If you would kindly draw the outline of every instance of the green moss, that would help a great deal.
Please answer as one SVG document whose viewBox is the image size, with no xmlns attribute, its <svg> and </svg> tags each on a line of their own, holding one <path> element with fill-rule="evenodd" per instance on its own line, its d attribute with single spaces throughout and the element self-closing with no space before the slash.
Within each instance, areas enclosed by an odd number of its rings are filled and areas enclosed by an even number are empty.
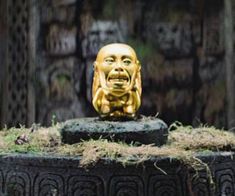
<svg viewBox="0 0 235 196">
<path fill-rule="evenodd" d="M 54 127 L 46 128 L 40 127 L 38 130 L 32 131 L 32 127 L 31 129 L 23 128 L 25 127 L 17 128 L 5 129 L 0 131 L 0 153 L 15 153 L 13 152 L 22 153 L 40 153 L 50 151 L 53 146 L 59 145 L 61 140 L 59 130 L 55 125 Z M 23 135 L 24 135 L 26 136 L 28 141 L 20 145 L 16 142 L 18 138 Z"/>
</svg>

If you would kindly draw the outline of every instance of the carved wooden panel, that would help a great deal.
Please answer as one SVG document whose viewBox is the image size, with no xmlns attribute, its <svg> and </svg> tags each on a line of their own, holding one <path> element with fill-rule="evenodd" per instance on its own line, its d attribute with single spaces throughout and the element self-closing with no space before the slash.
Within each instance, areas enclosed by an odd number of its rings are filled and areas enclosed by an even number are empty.
<svg viewBox="0 0 235 196">
<path fill-rule="evenodd" d="M 223 1 L 218 2 L 218 0 L 217 0 L 214 6 L 212 6 L 211 1 L 208 2 L 205 7 L 205 14 L 203 28 L 203 46 L 204 50 L 207 55 L 218 55 L 222 53 L 223 53 L 224 49 L 223 41 L 223 19 L 222 21 L 223 15 L 223 9 L 221 9 L 223 6 Z"/>
<path fill-rule="evenodd" d="M 29 120 L 30 113 L 28 97 L 29 89 L 29 81 L 30 59 L 30 44 L 29 46 L 30 34 L 29 20 L 30 14 L 30 0 L 8 0 L 7 3 L 7 30 L 8 34 L 7 39 L 7 61 L 5 67 L 5 71 L 4 92 L 2 113 L 3 113 L 1 120 L 3 124 L 10 126 L 22 124 L 27 124 Z"/>
<path fill-rule="evenodd" d="M 72 118 L 84 116 L 84 111 L 81 109 L 84 104 L 78 96 L 81 90 L 81 79 L 83 76 L 83 66 L 79 57 L 79 51 L 77 46 L 78 38 L 78 31 L 79 27 L 77 24 L 77 5 L 76 0 L 55 0 L 51 1 L 42 1 L 39 8 L 40 15 L 39 16 L 41 19 L 38 25 L 39 34 L 39 38 L 37 41 L 38 50 L 37 51 L 37 56 L 39 60 L 36 67 L 37 77 L 37 84 L 39 88 L 36 89 L 36 96 L 41 98 L 36 100 L 36 121 L 48 125 L 51 123 L 51 119 L 54 118 L 58 121 L 63 121 Z"/>
</svg>

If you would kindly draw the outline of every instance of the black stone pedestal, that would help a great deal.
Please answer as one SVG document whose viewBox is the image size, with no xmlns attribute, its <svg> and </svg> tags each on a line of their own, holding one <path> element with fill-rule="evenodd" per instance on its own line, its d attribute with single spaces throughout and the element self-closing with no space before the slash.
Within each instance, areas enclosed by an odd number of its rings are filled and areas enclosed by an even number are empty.
<svg viewBox="0 0 235 196">
<path fill-rule="evenodd" d="M 128 165 L 125 167 L 109 160 L 102 160 L 93 167 L 85 168 L 80 167 L 80 157 L 64 157 L 21 155 L 0 155 L 0 196 L 42 196 L 46 195 L 63 196 L 156 196 L 230 196 L 235 195 L 235 157 L 233 153 L 224 153 L 214 153 L 209 156 L 198 156 L 209 166 L 211 177 L 206 170 L 195 171 L 186 167 L 179 161 L 167 157 L 159 159 L 153 158 L 139 166 L 133 165 Z"/>
<path fill-rule="evenodd" d="M 104 121 L 97 118 L 84 118 L 71 120 L 67 121 L 63 124 L 61 129 L 62 139 L 64 143 L 72 144 L 78 142 L 82 140 L 97 139 L 101 138 L 110 140 L 111 141 L 120 141 L 124 142 L 129 143 L 135 142 L 143 144 L 154 144 L 159 146 L 166 143 L 167 137 L 167 125 L 161 120 L 157 118 L 153 117 L 149 118 L 145 117 L 139 118 L 141 119 L 130 121 Z"/>
</svg>

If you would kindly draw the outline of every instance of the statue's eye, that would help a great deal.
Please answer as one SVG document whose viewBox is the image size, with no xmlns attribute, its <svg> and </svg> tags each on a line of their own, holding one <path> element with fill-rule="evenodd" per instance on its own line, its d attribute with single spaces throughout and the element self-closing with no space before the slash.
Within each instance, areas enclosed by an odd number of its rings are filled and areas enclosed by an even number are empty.
<svg viewBox="0 0 235 196">
<path fill-rule="evenodd" d="M 110 64 L 114 62 L 114 59 L 112 58 L 106 58 L 105 61 L 106 63 Z"/>
<path fill-rule="evenodd" d="M 127 65 L 131 64 L 131 60 L 129 59 L 124 59 L 123 62 L 126 66 Z"/>
</svg>

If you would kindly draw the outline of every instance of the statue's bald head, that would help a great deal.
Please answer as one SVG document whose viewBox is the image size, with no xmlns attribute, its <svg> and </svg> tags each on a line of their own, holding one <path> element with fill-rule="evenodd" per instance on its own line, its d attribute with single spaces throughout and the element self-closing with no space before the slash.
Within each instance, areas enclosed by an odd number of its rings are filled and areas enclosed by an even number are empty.
<svg viewBox="0 0 235 196">
<path fill-rule="evenodd" d="M 114 44 L 109 44 L 105 46 L 100 49 L 97 55 L 96 62 L 99 63 L 103 61 L 103 60 L 106 56 L 115 55 L 124 55 L 129 56 L 135 61 L 137 61 L 137 57 L 135 52 L 133 48 L 126 44 L 118 43 L 112 43 Z"/>
</svg>

